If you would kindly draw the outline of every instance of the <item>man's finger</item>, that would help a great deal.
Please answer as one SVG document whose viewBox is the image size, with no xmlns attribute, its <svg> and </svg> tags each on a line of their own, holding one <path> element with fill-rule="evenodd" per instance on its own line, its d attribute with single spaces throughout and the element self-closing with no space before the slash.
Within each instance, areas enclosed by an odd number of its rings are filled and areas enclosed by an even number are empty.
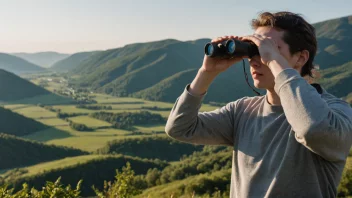
<svg viewBox="0 0 352 198">
<path fill-rule="evenodd" d="M 247 40 L 251 41 L 257 45 L 258 47 L 260 44 L 261 40 L 258 38 L 254 36 L 250 36 L 252 35 L 248 36 L 244 36 L 243 39 L 243 40 Z"/>
</svg>

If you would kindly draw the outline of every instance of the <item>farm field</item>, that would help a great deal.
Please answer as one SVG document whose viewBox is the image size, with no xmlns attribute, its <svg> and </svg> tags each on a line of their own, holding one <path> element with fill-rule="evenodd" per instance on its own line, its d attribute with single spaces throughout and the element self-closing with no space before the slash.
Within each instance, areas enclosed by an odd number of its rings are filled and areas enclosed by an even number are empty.
<svg viewBox="0 0 352 198">
<path fill-rule="evenodd" d="M 124 97 L 116 97 L 104 94 L 93 93 L 89 96 L 96 101 L 96 104 L 89 104 L 95 106 L 108 106 L 112 108 L 108 110 L 94 110 L 83 108 L 78 108 L 76 104 L 64 104 L 60 103 L 51 105 L 39 106 L 35 104 L 31 104 L 24 100 L 17 104 L 10 104 L 4 105 L 4 107 L 22 115 L 40 122 L 48 126 L 48 128 L 23 137 L 28 139 L 42 142 L 48 144 L 71 147 L 90 152 L 94 152 L 105 145 L 110 141 L 120 139 L 147 137 L 152 135 L 157 136 L 167 136 L 163 133 L 165 124 L 157 124 L 135 125 L 134 127 L 138 134 L 134 134 L 130 131 L 126 130 L 113 128 L 111 123 L 90 117 L 89 114 L 101 111 L 115 113 L 148 111 L 154 114 L 160 114 L 163 118 L 167 119 L 173 104 L 164 102 L 149 101 L 136 98 Z M 85 125 L 94 131 L 78 131 L 70 127 L 69 121 L 76 123 Z M 57 82 L 51 82 L 44 88 L 51 90 L 62 88 L 61 84 Z M 57 112 L 71 114 L 80 114 L 77 116 L 70 117 L 65 120 L 57 117 Z M 203 105 L 200 111 L 209 111 L 218 108 L 210 105 Z M 31 79 L 33 83 L 38 84 L 44 77 Z M 158 108 L 161 110 L 156 110 L 152 108 Z M 51 107 L 51 110 L 45 106 Z M 159 132 L 156 134 L 152 133 Z"/>
</svg>

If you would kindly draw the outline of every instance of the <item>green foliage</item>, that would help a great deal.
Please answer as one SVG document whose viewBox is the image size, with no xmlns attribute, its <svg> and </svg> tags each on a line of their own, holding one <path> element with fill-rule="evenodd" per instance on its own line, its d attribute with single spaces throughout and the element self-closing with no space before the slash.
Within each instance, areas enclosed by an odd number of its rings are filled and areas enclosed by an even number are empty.
<svg viewBox="0 0 352 198">
<path fill-rule="evenodd" d="M 112 106 L 108 105 L 110 106 L 105 106 L 93 105 L 89 105 L 79 104 L 81 105 L 77 105 L 76 108 L 79 108 L 93 110 L 112 110 Z"/>
<path fill-rule="evenodd" d="M 79 131 L 93 131 L 93 129 L 88 127 L 84 124 L 76 123 L 72 121 L 69 121 L 69 124 L 72 129 Z"/>
<path fill-rule="evenodd" d="M 155 111 L 169 111 L 173 108 L 166 108 L 168 107 L 164 108 L 156 106 L 142 106 L 141 109 L 143 109 Z"/>
<path fill-rule="evenodd" d="M 60 182 L 61 178 L 60 177 L 54 182 L 46 182 L 46 185 L 42 187 L 42 190 L 38 190 L 34 188 L 33 187 L 30 191 L 28 186 L 25 182 L 22 186 L 22 189 L 14 193 L 14 188 L 10 189 L 9 190 L 7 185 L 3 186 L 0 186 L 0 198 L 53 198 L 57 197 L 72 198 L 79 198 L 80 196 L 80 188 L 82 183 L 81 179 L 77 184 L 76 189 L 72 189 L 70 185 L 66 186 L 66 187 Z"/>
<path fill-rule="evenodd" d="M 105 51 L 90 57 L 87 61 L 70 74 L 74 75 L 79 74 L 82 76 L 75 84 L 77 86 L 85 86 L 99 92 L 103 92 L 117 96 L 131 96 L 156 101 L 174 102 L 178 96 L 182 93 L 186 85 L 190 83 L 196 74 L 202 62 L 204 55 L 204 44 L 210 40 L 208 38 L 191 42 L 184 42 L 173 40 L 166 40 L 147 43 L 139 43 Z M 315 60 L 315 64 L 319 65 L 321 70 L 337 67 L 351 62 L 350 47 L 352 44 L 351 33 L 351 16 L 322 22 L 315 24 L 319 49 Z M 213 101 L 222 103 L 226 103 L 247 96 L 255 96 L 253 92 L 247 85 L 241 62 L 218 76 L 210 87 L 206 96 L 203 102 L 208 102 Z M 352 92 L 351 88 L 344 86 L 351 83 L 351 75 L 349 71 L 345 74 L 339 73 L 337 78 L 333 78 L 327 77 L 329 82 L 324 82 L 323 86 L 330 86 L 328 90 L 339 97 L 343 97 Z M 249 82 L 253 83 L 252 78 L 249 78 Z M 249 69 L 247 62 L 247 74 Z M 265 93 L 262 89 L 260 92 Z"/>
<path fill-rule="evenodd" d="M 226 170 L 216 171 L 209 173 L 204 174 L 200 174 L 196 176 L 190 176 L 185 179 L 157 186 L 144 190 L 142 194 L 136 196 L 137 198 L 148 197 L 178 197 L 182 198 L 195 197 L 202 197 L 206 198 L 215 197 L 229 197 L 229 193 L 231 176 L 231 168 Z"/>
<path fill-rule="evenodd" d="M 50 69 L 56 71 L 61 72 L 65 72 L 73 69 L 79 65 L 80 64 L 84 62 L 87 58 L 95 53 L 98 53 L 98 51 L 94 51 L 90 52 L 84 52 L 76 53 L 66 58 L 59 61 L 52 65 Z"/>
<path fill-rule="evenodd" d="M 321 76 L 321 78 L 318 82 L 330 93 L 338 97 L 342 97 L 346 96 L 351 93 L 352 93 L 352 87 L 350 86 L 345 86 L 351 84 L 352 84 L 352 61 L 347 63 L 340 66 L 334 67 L 327 69 L 323 70 L 320 72 Z"/>
<path fill-rule="evenodd" d="M 147 171 L 146 179 L 148 186 L 152 186 L 156 185 L 169 183 L 177 180 L 181 180 L 193 175 L 197 175 L 203 173 L 207 173 L 216 171 L 221 170 L 226 170 L 231 169 L 232 157 L 232 153 L 231 149 L 224 147 L 215 147 L 205 146 L 203 151 L 195 152 L 191 155 L 183 158 L 180 162 L 168 166 L 161 171 L 151 169 Z"/>
<path fill-rule="evenodd" d="M 195 151 L 200 151 L 204 147 L 199 145 L 198 146 L 190 144 L 183 143 L 172 139 L 167 137 L 146 137 L 144 138 L 125 139 L 119 140 L 115 140 L 108 142 L 106 146 L 100 149 L 98 149 L 97 153 L 104 154 L 113 154 L 115 153 L 141 157 L 141 158 L 158 159 L 164 160 L 173 161 L 179 160 L 182 156 L 191 154 Z"/>
<path fill-rule="evenodd" d="M 61 112 L 57 113 L 57 117 L 61 119 L 63 119 L 71 117 L 75 117 L 85 115 L 89 115 L 86 113 L 59 113 Z"/>
<path fill-rule="evenodd" d="M 33 141 L 23 139 L 13 136 L 0 133 L 0 157 L 1 161 L 0 165 L 0 169 L 6 169 L 31 165 L 47 161 L 55 160 L 67 157 L 87 154 L 88 153 L 77 149 L 69 148 L 60 146 L 48 145 L 41 143 Z"/>
<path fill-rule="evenodd" d="M 151 160 L 119 155 L 110 156 L 112 155 L 91 159 L 84 162 L 78 162 L 73 165 L 48 170 L 44 170 L 38 174 L 27 176 L 10 177 L 4 180 L 18 191 L 23 183 L 27 183 L 36 188 L 40 188 L 44 185 L 46 181 L 52 181 L 62 176 L 62 183 L 66 184 L 75 185 L 76 182 L 82 179 L 85 181 L 82 183 L 81 192 L 81 196 L 91 196 L 96 195 L 91 187 L 94 185 L 97 189 L 103 189 L 103 181 L 113 181 L 117 169 L 121 169 L 128 161 L 133 168 L 133 170 L 137 175 L 146 174 L 149 169 L 154 168 L 161 169 L 165 167 L 168 163 L 158 160 Z M 141 188 L 147 185 L 141 182 L 141 177 L 136 177 L 136 187 Z"/>
<path fill-rule="evenodd" d="M 99 198 L 128 198 L 141 193 L 142 192 L 140 189 L 136 188 L 136 180 L 134 175 L 134 171 L 131 169 L 131 165 L 127 161 L 126 167 L 122 167 L 122 172 L 116 171 L 115 181 L 113 183 L 104 181 L 104 190 L 101 192 L 97 189 L 93 187 L 94 191 L 95 191 Z"/>
<path fill-rule="evenodd" d="M 19 114 L 15 113 L 10 110 L 0 107 L 0 132 L 18 136 L 23 136 L 28 135 L 35 132 L 49 128 L 49 127 L 41 123 L 34 120 L 35 119 L 28 118 Z"/>
<path fill-rule="evenodd" d="M 352 196 L 352 157 L 349 157 L 347 160 L 343 173 L 341 179 L 340 183 L 338 187 L 338 197 L 343 197 Z"/>
<path fill-rule="evenodd" d="M 157 124 L 158 124 L 166 122 L 165 118 L 164 118 L 159 114 L 153 114 L 147 111 L 141 111 L 139 112 L 134 112 L 136 113 L 128 112 L 118 113 L 100 112 L 96 112 L 91 114 L 90 116 L 97 119 L 112 123 L 114 128 L 130 130 L 133 129 L 133 125 Z"/>
</svg>

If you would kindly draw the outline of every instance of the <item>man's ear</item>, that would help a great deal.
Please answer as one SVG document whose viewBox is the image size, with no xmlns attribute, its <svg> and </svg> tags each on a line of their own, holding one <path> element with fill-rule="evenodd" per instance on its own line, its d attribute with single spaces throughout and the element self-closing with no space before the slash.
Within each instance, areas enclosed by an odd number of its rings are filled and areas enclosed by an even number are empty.
<svg viewBox="0 0 352 198">
<path fill-rule="evenodd" d="M 309 51 L 307 50 L 303 50 L 299 52 L 297 52 L 298 58 L 296 63 L 294 67 L 297 69 L 299 69 L 300 72 L 302 68 L 305 65 L 309 58 Z"/>
</svg>

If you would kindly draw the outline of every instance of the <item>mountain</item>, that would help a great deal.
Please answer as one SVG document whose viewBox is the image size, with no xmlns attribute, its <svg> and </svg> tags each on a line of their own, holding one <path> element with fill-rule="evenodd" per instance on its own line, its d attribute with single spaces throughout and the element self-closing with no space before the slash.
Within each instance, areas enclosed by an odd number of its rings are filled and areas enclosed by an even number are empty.
<svg viewBox="0 0 352 198">
<path fill-rule="evenodd" d="M 19 57 L 28 61 L 34 64 L 39 65 L 42 67 L 47 68 L 51 67 L 53 64 L 70 56 L 70 54 L 66 54 L 54 52 L 39 52 L 37 53 L 13 53 L 12 55 Z"/>
<path fill-rule="evenodd" d="M 350 47 L 352 44 L 352 15 L 348 16 L 334 19 L 321 22 L 314 24 L 316 30 L 316 34 L 318 39 L 318 52 L 315 61 L 315 63 L 319 65 L 321 69 L 326 69 L 332 67 L 341 65 L 346 63 L 352 60 Z"/>
<path fill-rule="evenodd" d="M 352 85 L 352 61 L 349 62 L 344 64 L 340 66 L 332 67 L 321 71 L 321 78 L 319 82 L 328 92 L 338 97 L 345 97 L 350 94 L 351 96 L 352 94 L 352 87 L 347 85 Z"/>
<path fill-rule="evenodd" d="M 6 169 L 26 166 L 33 165 L 38 163 L 60 159 L 67 157 L 71 157 L 75 156 L 88 154 L 88 153 L 77 149 L 62 147 L 63 146 L 46 145 L 38 142 L 32 141 L 27 140 L 10 135 L 0 133 L 0 158 L 1 160 L 0 169 Z"/>
<path fill-rule="evenodd" d="M 187 84 L 191 83 L 202 63 L 204 55 L 204 45 L 211 40 L 206 38 L 193 41 L 188 41 L 184 42 L 176 40 L 170 39 L 152 42 L 134 44 L 115 49 L 107 50 L 91 56 L 86 61 L 71 72 L 71 75 L 79 75 L 82 77 L 72 82 L 73 86 L 89 88 L 97 92 L 102 92 L 117 96 L 131 96 L 151 100 L 174 102 L 184 89 Z M 351 51 L 348 47 L 352 45 L 352 15 L 313 24 L 316 29 L 318 44 L 318 51 L 315 62 L 320 68 L 323 77 L 320 82 L 339 97 L 345 97 L 352 91 L 349 87 L 345 87 L 346 83 L 350 82 L 351 76 L 349 72 L 343 74 L 340 72 L 338 77 L 332 77 L 334 68 L 340 68 L 339 71 L 345 71 L 351 66 L 349 62 L 352 62 Z M 241 61 L 227 71 L 218 76 L 212 84 L 203 102 L 227 102 L 235 100 L 244 96 L 254 96 L 255 94 L 247 84 L 242 65 Z M 248 62 L 245 62 L 248 75 L 249 75 L 249 69 Z M 249 84 L 252 84 L 252 78 L 249 76 Z M 266 91 L 260 91 L 262 94 Z"/>
<path fill-rule="evenodd" d="M 84 52 L 76 53 L 65 58 L 53 64 L 50 69 L 55 71 L 62 72 L 66 72 L 71 70 L 77 67 L 78 66 L 87 59 L 87 58 L 95 53 L 97 53 L 100 51 L 93 51 L 91 52 Z"/>
<path fill-rule="evenodd" d="M 36 104 L 40 103 L 45 104 L 52 104 L 69 103 L 74 100 L 67 98 L 54 94 L 43 88 L 36 85 L 31 82 L 16 75 L 7 71 L 0 69 L 0 103 L 4 102 L 7 103 L 14 103 L 19 102 L 23 104 Z"/>
<path fill-rule="evenodd" d="M 26 80 L 19 77 L 14 74 L 1 69 L 0 70 L 0 101 L 10 101 L 19 100 L 21 99 L 33 97 L 39 95 L 49 94 L 50 92 L 45 89 L 34 84 Z"/>
<path fill-rule="evenodd" d="M 35 64 L 29 62 L 21 58 L 11 55 L 3 53 L 0 53 L 0 69 L 3 69 L 16 74 L 33 73 L 39 72 L 43 72 L 46 70 L 45 69 Z"/>
<path fill-rule="evenodd" d="M 35 132 L 43 130 L 50 127 L 45 125 L 30 118 L 25 117 L 10 110 L 0 107 L 0 132 L 12 135 L 19 136 L 23 136 L 28 135 Z"/>
</svg>

